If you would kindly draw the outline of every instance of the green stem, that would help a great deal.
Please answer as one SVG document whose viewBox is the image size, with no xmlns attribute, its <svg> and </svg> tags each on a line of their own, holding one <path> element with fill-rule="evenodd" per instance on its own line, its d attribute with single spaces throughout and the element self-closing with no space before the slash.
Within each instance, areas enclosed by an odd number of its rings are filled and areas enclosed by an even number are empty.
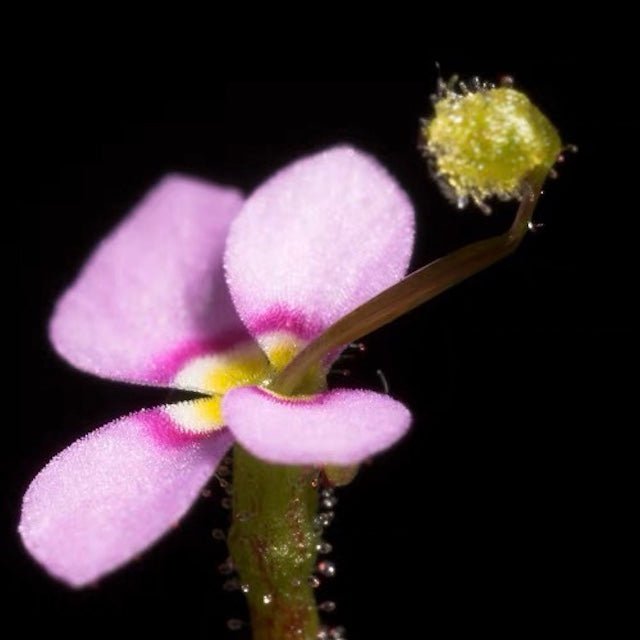
<svg viewBox="0 0 640 640">
<path fill-rule="evenodd" d="M 251 618 L 253 640 L 282 640 L 289 638 L 300 640 L 316 640 L 319 628 L 317 606 L 309 579 L 315 567 L 319 535 L 315 523 L 318 507 L 317 472 L 303 467 L 273 465 L 256 459 L 238 445 L 234 449 L 233 521 L 229 536 L 229 548 L 242 583 L 248 589 L 247 596 Z"/>
<path fill-rule="evenodd" d="M 385 325 L 471 276 L 485 269 L 515 251 L 526 234 L 546 174 L 538 173 L 523 183 L 524 195 L 512 225 L 506 233 L 468 245 L 441 258 L 410 274 L 397 284 L 389 288 L 343 317 L 305 347 L 274 379 L 270 385 L 271 389 L 284 395 L 294 392 L 305 373 L 329 354 Z"/>
</svg>

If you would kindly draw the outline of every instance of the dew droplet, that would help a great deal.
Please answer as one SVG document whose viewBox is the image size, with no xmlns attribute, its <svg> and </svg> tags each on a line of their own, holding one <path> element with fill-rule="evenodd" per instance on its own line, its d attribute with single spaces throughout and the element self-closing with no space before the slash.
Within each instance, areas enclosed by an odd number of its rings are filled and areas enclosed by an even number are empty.
<svg viewBox="0 0 640 640">
<path fill-rule="evenodd" d="M 336 607 L 336 603 L 332 601 L 327 601 L 323 602 L 318 605 L 318 609 L 321 611 L 329 613 L 335 611 Z"/>
<path fill-rule="evenodd" d="M 321 541 L 316 545 L 316 549 L 318 553 L 323 554 L 328 554 L 332 552 L 333 548 L 331 544 L 325 541 Z"/>
<path fill-rule="evenodd" d="M 264 594 L 262 600 L 263 604 L 267 605 L 272 603 L 273 599 L 273 596 L 270 594 Z"/>
<path fill-rule="evenodd" d="M 528 225 L 528 229 L 533 233 L 537 233 L 541 231 L 544 227 L 544 223 L 535 223 L 529 220 Z"/>
<path fill-rule="evenodd" d="M 217 478 L 220 486 L 224 489 L 225 489 L 229 486 L 229 482 L 223 478 L 221 477 L 219 477 Z"/>
<path fill-rule="evenodd" d="M 249 584 L 243 583 L 240 588 L 243 593 L 245 594 L 249 593 L 250 589 L 250 588 Z"/>
<path fill-rule="evenodd" d="M 224 541 L 226 537 L 225 532 L 221 529 L 217 528 L 212 530 L 211 534 L 213 538 L 214 539 L 220 541 Z"/>
<path fill-rule="evenodd" d="M 232 501 L 230 498 L 226 497 L 221 500 L 221 504 L 223 508 L 227 509 L 231 509 L 232 507 Z"/>
<path fill-rule="evenodd" d="M 321 582 L 320 583 L 320 579 L 317 576 L 313 575 L 308 578 L 308 583 L 310 587 L 314 588 L 314 589 L 319 587 Z"/>
<path fill-rule="evenodd" d="M 317 566 L 317 569 L 320 574 L 326 577 L 331 577 L 335 576 L 336 568 L 334 563 L 326 560 L 320 561 Z"/>
<path fill-rule="evenodd" d="M 224 465 L 220 465 L 217 469 L 216 474 L 221 477 L 225 477 L 229 476 L 230 472 L 230 470 L 228 466 L 223 464 Z"/>
<path fill-rule="evenodd" d="M 329 639 L 329 635 L 328 631 L 326 627 L 321 627 L 318 632 L 316 636 L 317 640 L 327 640 Z"/>
<path fill-rule="evenodd" d="M 339 627 L 335 627 L 329 631 L 329 638 L 332 640 L 346 640 L 346 635 L 345 637 L 346 632 L 345 628 L 341 626 L 337 626 Z"/>
<path fill-rule="evenodd" d="M 331 488 L 326 488 L 321 491 L 321 496 L 324 498 L 329 498 L 334 497 L 335 491 Z"/>
<path fill-rule="evenodd" d="M 238 619 L 232 618 L 227 621 L 227 628 L 232 631 L 236 631 L 240 630 L 244 626 L 244 622 L 243 621 Z"/>
<path fill-rule="evenodd" d="M 236 578 L 230 578 L 224 582 L 223 586 L 223 590 L 230 592 L 240 590 L 240 581 Z"/>
<path fill-rule="evenodd" d="M 212 493 L 211 489 L 207 488 L 206 488 L 201 491 L 201 496 L 204 498 L 210 498 L 212 494 Z"/>
<path fill-rule="evenodd" d="M 331 497 L 323 498 L 322 503 L 322 507 L 326 509 L 330 509 L 334 508 L 337 504 L 337 499 L 334 495 L 334 497 Z"/>
<path fill-rule="evenodd" d="M 302 581 L 298 578 L 296 578 L 292 580 L 292 585 L 294 588 L 298 588 L 302 585 Z"/>
<path fill-rule="evenodd" d="M 227 560 L 219 565 L 218 568 L 219 573 L 223 575 L 230 575 L 234 570 L 234 566 L 232 561 L 229 557 Z"/>
<path fill-rule="evenodd" d="M 334 517 L 334 512 L 329 511 L 318 514 L 314 519 L 314 524 L 317 528 L 322 529 L 320 528 L 328 527 L 331 523 Z"/>
</svg>

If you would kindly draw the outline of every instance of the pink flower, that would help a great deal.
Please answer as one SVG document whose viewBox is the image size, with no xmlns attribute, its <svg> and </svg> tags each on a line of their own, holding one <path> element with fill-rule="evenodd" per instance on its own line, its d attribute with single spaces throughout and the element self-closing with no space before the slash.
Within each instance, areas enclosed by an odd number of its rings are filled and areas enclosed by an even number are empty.
<svg viewBox="0 0 640 640">
<path fill-rule="evenodd" d="M 199 391 L 203 398 L 136 412 L 99 428 L 61 452 L 34 479 L 25 496 L 19 531 L 28 550 L 52 575 L 74 586 L 84 586 L 129 561 L 167 532 L 185 514 L 235 440 L 261 459 L 277 463 L 320 466 L 356 464 L 393 444 L 410 426 L 410 414 L 403 405 L 387 396 L 365 390 L 326 390 L 325 378 L 330 362 L 321 363 L 305 383 L 309 396 L 280 397 L 262 388 L 306 343 L 352 309 L 402 278 L 407 268 L 413 241 L 414 210 L 404 192 L 375 160 L 350 148 L 338 147 L 291 164 L 261 186 L 245 202 L 237 191 L 179 176 L 166 177 L 97 248 L 72 286 L 61 296 L 51 320 L 50 337 L 58 353 L 80 369 L 110 379 Z"/>
</svg>

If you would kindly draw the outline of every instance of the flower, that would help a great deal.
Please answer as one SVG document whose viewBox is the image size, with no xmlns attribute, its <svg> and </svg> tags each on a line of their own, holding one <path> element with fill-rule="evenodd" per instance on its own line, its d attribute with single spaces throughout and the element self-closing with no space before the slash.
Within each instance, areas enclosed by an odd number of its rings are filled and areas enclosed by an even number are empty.
<svg viewBox="0 0 640 640">
<path fill-rule="evenodd" d="M 55 349 L 77 368 L 110 379 L 197 391 L 205 397 L 132 413 L 95 430 L 57 455 L 35 478 L 26 492 L 19 529 L 26 548 L 49 573 L 73 586 L 83 586 L 123 565 L 161 537 L 185 514 L 235 440 L 257 457 L 275 463 L 318 466 L 355 464 L 393 444 L 410 426 L 409 410 L 388 396 L 365 390 L 325 390 L 329 358 L 306 376 L 297 396 L 281 397 L 264 387 L 304 345 L 345 314 L 402 278 L 407 268 L 413 242 L 414 212 L 404 192 L 375 160 L 351 148 L 337 147 L 291 164 L 258 188 L 245 202 L 237 191 L 181 176 L 165 177 L 97 248 L 78 277 L 58 302 L 49 327 Z"/>
</svg>

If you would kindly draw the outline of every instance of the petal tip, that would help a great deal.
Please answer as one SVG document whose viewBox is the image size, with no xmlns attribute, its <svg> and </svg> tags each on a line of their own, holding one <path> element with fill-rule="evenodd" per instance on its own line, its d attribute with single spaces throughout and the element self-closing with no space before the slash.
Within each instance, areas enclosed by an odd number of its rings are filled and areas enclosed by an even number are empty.
<svg viewBox="0 0 640 640">
<path fill-rule="evenodd" d="M 228 185 L 213 183 L 204 178 L 176 171 L 165 174 L 161 176 L 147 194 L 148 197 L 157 196 L 164 199 L 174 194 L 180 196 L 186 193 L 192 193 L 200 191 L 204 195 L 215 193 L 218 196 L 226 196 L 231 201 L 238 200 L 238 209 L 244 198 L 243 193 L 238 188 Z"/>
<path fill-rule="evenodd" d="M 89 257 L 76 279 L 62 294 L 53 309 L 48 329 L 51 342 L 56 352 L 75 367 L 104 377 L 164 386 L 171 384 L 171 371 L 158 371 L 157 362 L 186 344 L 203 346 L 229 332 L 244 330 L 230 299 L 222 268 L 222 257 L 229 227 L 244 202 L 238 190 L 181 174 L 169 174 L 160 179 L 114 230 L 103 239 Z"/>
<path fill-rule="evenodd" d="M 232 225 L 225 252 L 225 266 L 228 285 L 237 310 L 247 327 L 257 337 L 263 329 L 264 318 L 276 309 L 287 309 L 288 314 L 302 317 L 319 332 L 353 309 L 403 277 L 408 267 L 414 239 L 414 212 L 410 199 L 399 184 L 372 155 L 347 145 L 339 145 L 299 159 L 283 168 L 252 193 Z"/>
<path fill-rule="evenodd" d="M 230 433 L 222 433 L 206 438 L 175 438 L 168 442 L 164 432 L 168 418 L 162 409 L 151 409 L 121 418 L 85 436 L 57 455 L 38 473 L 25 493 L 18 531 L 26 550 L 53 577 L 75 588 L 86 587 L 131 561 L 170 531 L 189 510 L 232 442 Z"/>
</svg>

